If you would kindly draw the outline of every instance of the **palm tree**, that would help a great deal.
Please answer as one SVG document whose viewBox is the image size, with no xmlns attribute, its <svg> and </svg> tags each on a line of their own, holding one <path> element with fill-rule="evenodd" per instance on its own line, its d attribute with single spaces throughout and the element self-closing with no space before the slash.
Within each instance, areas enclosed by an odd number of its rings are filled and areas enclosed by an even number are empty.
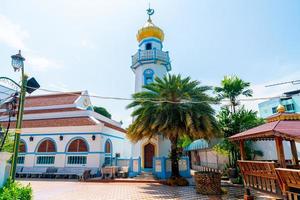
<svg viewBox="0 0 300 200">
<path fill-rule="evenodd" d="M 236 111 L 236 107 L 239 103 L 237 99 L 240 95 L 243 95 L 247 97 L 251 97 L 253 93 L 253 92 L 250 88 L 249 90 L 250 84 L 251 83 L 247 82 L 243 81 L 243 80 L 236 76 L 224 76 L 224 78 L 221 82 L 221 87 L 216 87 L 214 88 L 216 93 L 218 93 L 219 100 L 220 99 L 229 99 L 231 105 L 231 109 L 234 114 Z"/>
<path fill-rule="evenodd" d="M 167 75 L 161 79 L 157 77 L 153 83 L 144 86 L 144 91 L 133 94 L 134 101 L 127 106 L 127 108 L 136 108 L 132 113 L 132 115 L 135 120 L 128 128 L 128 137 L 131 141 L 136 142 L 145 138 L 151 139 L 151 138 L 161 134 L 162 135 L 170 140 L 171 144 L 172 177 L 175 178 L 180 177 L 178 163 L 178 146 L 177 146 L 179 138 L 185 137 L 187 136 L 192 139 L 202 138 L 207 139 L 213 137 L 218 130 L 217 126 L 217 122 L 214 116 L 215 112 L 211 105 L 215 103 L 215 99 L 205 93 L 212 88 L 205 86 L 200 86 L 199 81 L 191 81 L 191 77 L 183 78 L 179 75 Z"/>
</svg>

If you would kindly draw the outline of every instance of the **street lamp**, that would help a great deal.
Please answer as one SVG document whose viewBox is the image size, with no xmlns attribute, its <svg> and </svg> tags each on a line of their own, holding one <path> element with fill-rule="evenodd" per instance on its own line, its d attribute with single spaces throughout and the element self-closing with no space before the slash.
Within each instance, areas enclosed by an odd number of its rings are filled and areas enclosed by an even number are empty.
<svg viewBox="0 0 300 200">
<path fill-rule="evenodd" d="M 19 71 L 20 69 L 24 69 L 24 63 L 25 59 L 26 58 L 22 57 L 21 52 L 21 50 L 19 50 L 19 53 L 15 55 L 13 55 L 11 56 L 12 60 L 11 64 L 15 71 Z"/>
<path fill-rule="evenodd" d="M 19 101 L 17 119 L 15 132 L 15 136 L 12 163 L 10 175 L 13 181 L 15 180 L 16 169 L 18 157 L 18 150 L 19 146 L 20 136 L 22 125 L 24 106 L 28 76 L 24 74 L 24 64 L 25 58 L 23 58 L 21 54 L 21 50 L 19 50 L 19 53 L 15 55 L 11 56 L 12 60 L 11 64 L 15 71 L 19 71 L 21 68 L 21 89 Z"/>
</svg>

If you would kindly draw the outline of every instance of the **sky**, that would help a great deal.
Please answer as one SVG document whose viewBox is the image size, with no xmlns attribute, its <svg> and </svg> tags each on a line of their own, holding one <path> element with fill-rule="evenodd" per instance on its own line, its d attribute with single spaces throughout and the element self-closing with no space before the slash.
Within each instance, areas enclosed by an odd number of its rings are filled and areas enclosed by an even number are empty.
<svg viewBox="0 0 300 200">
<path fill-rule="evenodd" d="M 150 2 L 155 12 L 152 18 L 154 23 L 165 32 L 164 50 L 169 52 L 172 64 L 172 69 L 171 73 L 189 76 L 205 85 L 217 86 L 225 75 L 235 75 L 251 83 L 251 87 L 254 91 L 254 97 L 271 97 L 280 95 L 284 92 L 296 89 L 300 89 L 300 85 L 287 84 L 280 86 L 265 88 L 269 84 L 300 79 L 300 1 L 294 0 L 228 0 L 224 1 L 212 0 L 103 0 L 42 0 L 0 0 L 0 76 L 7 76 L 19 81 L 20 74 L 13 71 L 10 65 L 10 56 L 17 53 L 20 48 L 23 55 L 26 59 L 25 68 L 27 74 L 37 79 L 42 88 L 58 91 L 71 91 L 88 90 L 89 94 L 129 98 L 134 91 L 134 74 L 130 68 L 132 55 L 136 53 L 138 46 L 135 36 L 138 30 L 147 20 L 146 10 Z M 132 121 L 130 115 L 131 111 L 126 109 L 127 101 L 105 100 L 92 98 L 92 104 L 106 107 L 116 121 L 123 121 L 125 128 Z M 257 104 L 261 101 L 242 102 L 250 109 L 258 110 Z M 34 94 L 43 93 L 39 91 Z"/>
</svg>

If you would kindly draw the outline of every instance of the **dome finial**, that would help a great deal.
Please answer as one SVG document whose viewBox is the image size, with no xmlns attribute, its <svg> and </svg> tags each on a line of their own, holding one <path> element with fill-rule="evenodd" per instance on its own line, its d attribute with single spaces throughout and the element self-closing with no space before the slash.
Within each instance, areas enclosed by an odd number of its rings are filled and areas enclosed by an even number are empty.
<svg viewBox="0 0 300 200">
<path fill-rule="evenodd" d="M 151 8 L 149 4 L 149 8 L 146 10 L 149 17 L 147 21 L 144 26 L 140 29 L 139 30 L 136 37 L 137 37 L 138 42 L 141 42 L 143 39 L 153 37 L 158 39 L 162 42 L 164 39 L 164 35 L 163 31 L 152 22 L 151 17 L 154 13 L 154 9 Z"/>
<path fill-rule="evenodd" d="M 154 9 L 151 9 L 150 4 L 149 2 L 149 8 L 146 10 L 148 15 L 148 21 L 151 21 L 151 15 L 155 14 L 154 13 Z"/>
<path fill-rule="evenodd" d="M 277 112 L 280 113 L 284 113 L 285 111 L 285 107 L 283 105 L 279 104 L 277 108 Z"/>
</svg>

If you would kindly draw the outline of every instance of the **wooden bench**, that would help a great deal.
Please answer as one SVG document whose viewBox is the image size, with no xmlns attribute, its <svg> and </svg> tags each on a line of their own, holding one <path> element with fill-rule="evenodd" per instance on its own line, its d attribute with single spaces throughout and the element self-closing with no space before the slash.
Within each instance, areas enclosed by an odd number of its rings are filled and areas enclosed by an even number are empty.
<svg viewBox="0 0 300 200">
<path fill-rule="evenodd" d="M 276 168 L 276 173 L 280 181 L 280 185 L 283 192 L 289 200 L 300 200 L 300 170 L 292 169 L 280 168 Z"/>
<path fill-rule="evenodd" d="M 280 186 L 278 180 L 275 169 L 275 164 L 277 164 L 273 162 L 251 161 L 238 161 L 238 164 L 242 175 L 244 179 L 244 185 L 247 187 L 251 187 L 251 188 L 260 190 L 265 192 L 269 192 L 275 194 L 281 194 Z"/>
</svg>

